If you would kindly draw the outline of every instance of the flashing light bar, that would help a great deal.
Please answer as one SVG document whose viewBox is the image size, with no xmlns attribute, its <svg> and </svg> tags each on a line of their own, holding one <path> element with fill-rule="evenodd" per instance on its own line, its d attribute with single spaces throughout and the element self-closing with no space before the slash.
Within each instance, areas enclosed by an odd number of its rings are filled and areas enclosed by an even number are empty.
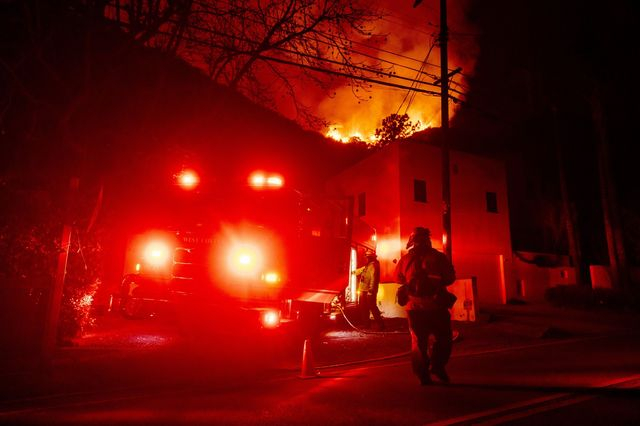
<svg viewBox="0 0 640 426">
<path fill-rule="evenodd" d="M 282 187 L 283 185 L 283 181 L 282 177 L 275 175 L 273 176 L 269 176 L 266 181 L 267 185 L 273 187 Z"/>
<path fill-rule="evenodd" d="M 277 174 L 272 174 L 268 175 L 262 172 L 255 172 L 250 175 L 249 180 L 249 185 L 254 188 L 259 189 L 275 189 L 280 188 L 284 186 L 284 180 L 282 176 Z"/>
</svg>

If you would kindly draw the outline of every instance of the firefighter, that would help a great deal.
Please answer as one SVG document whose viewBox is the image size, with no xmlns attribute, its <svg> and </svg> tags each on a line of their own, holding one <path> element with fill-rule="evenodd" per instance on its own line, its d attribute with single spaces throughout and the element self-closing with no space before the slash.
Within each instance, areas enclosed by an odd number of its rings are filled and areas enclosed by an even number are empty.
<svg viewBox="0 0 640 426">
<path fill-rule="evenodd" d="M 371 250 L 367 250 L 365 254 L 367 260 L 367 264 L 356 271 L 357 276 L 359 277 L 358 302 L 365 329 L 370 327 L 370 313 L 372 313 L 380 331 L 385 330 L 385 325 L 380 312 L 377 306 L 377 296 L 380 279 L 380 265 L 375 252 Z"/>
<path fill-rule="evenodd" d="M 407 246 L 408 251 L 398 262 L 395 273 L 397 283 L 409 285 L 409 301 L 405 307 L 407 314 L 411 336 L 411 359 L 413 372 L 424 386 L 432 383 L 431 373 L 445 383 L 450 382 L 445 367 L 451 355 L 452 343 L 452 333 L 449 309 L 455 299 L 450 293 L 446 291 L 446 287 L 455 281 L 454 267 L 445 255 L 432 247 L 429 228 L 416 227 L 410 237 Z M 429 352 L 429 335 L 435 336 L 430 357 Z"/>
</svg>

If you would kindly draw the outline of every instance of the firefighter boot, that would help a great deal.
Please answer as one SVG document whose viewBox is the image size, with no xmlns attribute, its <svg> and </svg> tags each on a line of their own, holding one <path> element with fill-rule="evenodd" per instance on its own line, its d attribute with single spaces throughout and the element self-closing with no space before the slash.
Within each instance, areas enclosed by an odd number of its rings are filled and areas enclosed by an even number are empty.
<svg viewBox="0 0 640 426">
<path fill-rule="evenodd" d="M 449 383 L 450 379 L 447 373 L 444 368 L 445 367 L 442 367 L 438 368 L 432 368 L 431 370 L 431 374 L 434 374 L 441 382 L 445 383 Z"/>
</svg>

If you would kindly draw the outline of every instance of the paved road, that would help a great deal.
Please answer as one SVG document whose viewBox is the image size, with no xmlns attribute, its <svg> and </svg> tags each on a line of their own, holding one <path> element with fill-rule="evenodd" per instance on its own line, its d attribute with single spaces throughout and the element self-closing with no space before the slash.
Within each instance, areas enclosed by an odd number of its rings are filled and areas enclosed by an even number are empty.
<svg viewBox="0 0 640 426">
<path fill-rule="evenodd" d="M 188 380 L 159 382 L 90 393 L 62 394 L 5 403 L 0 419 L 3 424 L 137 424 L 303 425 L 480 424 L 638 424 L 640 420 L 640 341 L 637 334 L 627 332 L 611 337 L 593 336 L 564 339 L 539 340 L 520 345 L 464 351 L 453 357 L 449 368 L 454 384 L 421 387 L 411 374 L 408 360 L 404 357 L 364 364 L 320 369 L 319 378 L 302 379 L 288 371 L 259 376 L 229 374 L 225 380 L 197 380 L 192 376 Z"/>
</svg>

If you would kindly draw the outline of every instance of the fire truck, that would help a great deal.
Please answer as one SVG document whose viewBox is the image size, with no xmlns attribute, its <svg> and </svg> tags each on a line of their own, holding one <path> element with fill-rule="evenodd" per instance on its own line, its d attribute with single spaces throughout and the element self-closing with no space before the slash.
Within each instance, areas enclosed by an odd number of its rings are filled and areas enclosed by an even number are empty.
<svg viewBox="0 0 640 426">
<path fill-rule="evenodd" d="M 333 198 L 321 195 L 311 195 L 285 186 L 283 176 L 256 171 L 244 184 L 220 187 L 206 191 L 189 191 L 176 200 L 167 200 L 167 225 L 136 233 L 128 243 L 124 272 L 120 287 L 120 311 L 126 318 L 142 318 L 157 312 L 161 306 L 205 306 L 209 312 L 218 312 L 221 318 L 241 318 L 248 325 L 269 329 L 280 327 L 283 323 L 297 320 L 306 315 L 332 315 L 337 300 L 344 306 L 356 301 L 354 270 L 365 249 L 375 249 L 375 230 L 353 216 L 353 201 L 348 198 Z M 184 171 L 176 177 L 184 188 L 190 189 L 199 185 L 198 176 L 192 171 Z"/>
</svg>

